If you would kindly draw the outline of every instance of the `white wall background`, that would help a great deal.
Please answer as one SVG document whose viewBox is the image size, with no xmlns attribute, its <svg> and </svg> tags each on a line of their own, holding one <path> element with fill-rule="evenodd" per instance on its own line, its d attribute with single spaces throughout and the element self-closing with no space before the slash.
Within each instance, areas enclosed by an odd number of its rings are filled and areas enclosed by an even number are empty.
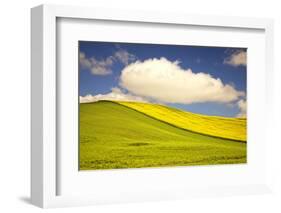
<svg viewBox="0 0 281 213">
<path fill-rule="evenodd" d="M 87 212 L 120 212 L 124 213 L 139 212 L 229 212 L 281 212 L 280 202 L 281 198 L 281 157 L 280 153 L 281 145 L 281 137 L 277 134 L 281 130 L 281 126 L 278 121 L 281 117 L 281 76 L 280 72 L 281 64 L 279 59 L 281 55 L 281 17 L 279 1 L 269 0 L 254 1 L 240 0 L 231 1 L 219 0 L 206 1 L 200 0 L 171 0 L 167 1 L 161 0 L 157 1 L 147 0 L 132 1 L 126 0 L 82 0 L 78 1 L 70 0 L 43 1 L 33 0 L 9 0 L 1 2 L 0 13 L 1 30 L 0 35 L 0 101 L 0 164 L 1 168 L 0 181 L 0 212 L 37 212 L 41 210 L 29 204 L 30 152 L 30 114 L 29 109 L 30 103 L 30 8 L 43 3 L 67 4 L 87 6 L 109 7 L 114 8 L 147 10 L 167 12 L 182 12 L 194 14 L 207 14 L 256 17 L 269 17 L 275 19 L 275 94 L 275 126 L 276 134 L 274 134 L 275 139 L 272 143 L 272 155 L 274 174 L 274 193 L 270 195 L 249 196 L 203 199 L 194 199 L 179 201 L 114 205 L 46 210 L 53 212 L 59 212 L 63 211 L 74 212 L 80 211 Z"/>
</svg>

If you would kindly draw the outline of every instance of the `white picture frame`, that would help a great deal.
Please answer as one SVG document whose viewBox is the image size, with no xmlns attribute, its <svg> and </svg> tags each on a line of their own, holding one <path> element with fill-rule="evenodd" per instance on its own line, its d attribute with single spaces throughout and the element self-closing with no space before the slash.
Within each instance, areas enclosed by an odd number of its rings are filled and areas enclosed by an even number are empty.
<svg viewBox="0 0 281 213">
<path fill-rule="evenodd" d="M 198 183 L 193 183 L 194 187 L 187 186 L 181 188 L 171 185 L 171 187 L 163 188 L 161 190 L 144 188 L 143 193 L 138 193 L 138 189 L 129 191 L 120 192 L 113 191 L 109 195 L 109 191 L 101 192 L 101 188 L 95 195 L 83 194 L 83 192 L 78 195 L 70 193 L 66 195 L 58 193 L 58 185 L 61 184 L 59 174 L 62 168 L 58 164 L 59 155 L 57 143 L 58 132 L 57 127 L 58 112 L 57 89 L 60 83 L 57 78 L 56 72 L 58 68 L 57 53 L 58 20 L 61 18 L 71 20 L 75 19 L 84 20 L 118 21 L 119 23 L 126 22 L 160 25 L 175 26 L 194 26 L 210 28 L 221 28 L 229 30 L 250 29 L 261 31 L 264 33 L 264 68 L 260 73 L 267 78 L 259 80 L 264 82 L 265 87 L 260 90 L 265 94 L 264 105 L 257 108 L 261 111 L 265 109 L 270 113 L 265 114 L 263 127 L 270 131 L 271 119 L 271 114 L 273 106 L 272 95 L 269 94 L 273 87 L 273 21 L 269 19 L 246 18 L 236 17 L 223 17 L 196 15 L 165 13 L 156 13 L 145 11 L 127 11 L 107 9 L 66 6 L 42 5 L 31 9 L 31 41 L 32 41 L 31 52 L 32 59 L 31 74 L 32 89 L 31 118 L 31 200 L 33 204 L 43 208 L 98 204 L 102 203 L 135 202 L 149 200 L 180 199 L 189 197 L 222 195 L 247 194 L 270 192 L 270 161 L 265 161 L 263 167 L 257 170 L 259 175 L 261 172 L 265 177 L 252 184 L 245 182 L 237 182 L 232 185 L 220 183 L 213 185 L 201 187 Z M 172 170 L 168 168 L 147 171 L 157 175 L 165 175 L 172 171 L 179 175 L 183 174 L 185 167 Z M 142 176 L 143 173 L 148 173 L 144 170 L 124 170 L 117 175 L 131 175 L 131 177 Z M 263 134 L 264 142 L 262 142 L 262 147 L 267 147 L 270 143 L 268 134 Z M 265 151 L 261 151 L 262 159 L 268 158 Z M 210 169 L 204 171 L 204 175 L 211 173 Z M 233 168 L 237 170 L 247 170 L 247 168 Z M 121 197 L 119 193 L 125 194 Z M 225 169 L 221 167 L 217 170 Z"/>
</svg>

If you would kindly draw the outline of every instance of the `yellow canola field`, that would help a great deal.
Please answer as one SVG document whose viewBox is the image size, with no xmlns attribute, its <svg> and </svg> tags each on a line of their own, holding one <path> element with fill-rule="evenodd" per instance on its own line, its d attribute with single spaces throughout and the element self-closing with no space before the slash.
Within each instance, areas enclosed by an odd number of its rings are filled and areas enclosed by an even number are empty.
<svg viewBox="0 0 281 213">
<path fill-rule="evenodd" d="M 169 107 L 161 105 L 155 104 L 135 102 L 125 102 L 117 101 L 115 102 L 135 110 L 154 118 L 170 124 L 174 126 L 194 132 L 206 135 L 222 138 L 240 141 L 246 142 L 247 138 L 246 127 L 247 123 L 247 119 L 243 118 L 234 118 L 215 116 L 210 116 L 192 113 Z"/>
</svg>

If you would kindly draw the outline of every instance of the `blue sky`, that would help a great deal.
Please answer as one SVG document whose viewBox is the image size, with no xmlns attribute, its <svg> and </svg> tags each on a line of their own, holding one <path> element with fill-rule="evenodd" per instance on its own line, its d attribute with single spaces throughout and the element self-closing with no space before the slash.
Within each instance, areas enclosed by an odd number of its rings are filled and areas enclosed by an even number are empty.
<svg viewBox="0 0 281 213">
<path fill-rule="evenodd" d="M 135 100 L 144 100 L 150 102 L 160 103 L 196 113 L 234 117 L 246 113 L 246 50 L 242 48 L 218 47 L 185 46 L 173 45 L 143 44 L 117 43 L 105 42 L 79 41 L 79 52 L 80 62 L 79 69 L 80 101 L 87 96 L 89 101 L 96 100 L 100 97 L 103 99 L 119 97 Z M 167 98 L 162 95 L 167 93 Z M 162 94 L 158 91 L 163 91 Z"/>
</svg>

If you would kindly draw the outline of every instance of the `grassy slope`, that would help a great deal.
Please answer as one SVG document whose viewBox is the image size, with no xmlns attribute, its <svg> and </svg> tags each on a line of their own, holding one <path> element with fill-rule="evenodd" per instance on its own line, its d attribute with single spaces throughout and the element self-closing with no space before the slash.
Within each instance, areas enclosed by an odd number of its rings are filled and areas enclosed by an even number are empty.
<svg viewBox="0 0 281 213">
<path fill-rule="evenodd" d="M 134 110 L 116 103 L 115 102 L 100 102 L 85 104 L 80 104 L 80 170 L 99 169 L 130 168 L 150 167 L 173 166 L 214 164 L 237 163 L 246 163 L 246 144 L 223 139 L 206 136 L 187 131 L 167 124 L 138 112 Z"/>
<path fill-rule="evenodd" d="M 116 102 L 118 103 L 131 108 L 148 115 L 159 120 L 166 122 L 181 128 L 189 130 L 195 132 L 212 136 L 224 138 L 234 140 L 242 141 L 246 142 L 246 119 L 240 118 L 230 118 L 215 116 L 211 116 L 196 114 L 179 110 L 174 108 L 167 107 L 162 105 L 150 104 L 146 103 L 128 102 Z"/>
</svg>

